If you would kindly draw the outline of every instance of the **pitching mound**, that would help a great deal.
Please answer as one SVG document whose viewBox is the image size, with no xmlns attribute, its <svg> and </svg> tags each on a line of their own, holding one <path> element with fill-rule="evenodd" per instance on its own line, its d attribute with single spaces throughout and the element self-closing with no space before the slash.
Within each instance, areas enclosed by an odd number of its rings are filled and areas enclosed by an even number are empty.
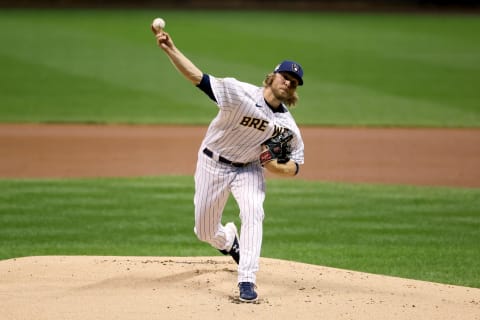
<svg viewBox="0 0 480 320">
<path fill-rule="evenodd" d="M 262 258 L 258 281 L 259 302 L 252 304 L 240 303 L 237 298 L 236 277 L 236 265 L 227 257 L 106 257 L 51 256 L 22 258 L 0 261 L 0 297 L 2 318 L 9 319 L 198 319 L 220 318 L 225 319 L 436 319 L 480 319 L 480 289 L 461 287 L 368 274 L 280 260 Z"/>
</svg>

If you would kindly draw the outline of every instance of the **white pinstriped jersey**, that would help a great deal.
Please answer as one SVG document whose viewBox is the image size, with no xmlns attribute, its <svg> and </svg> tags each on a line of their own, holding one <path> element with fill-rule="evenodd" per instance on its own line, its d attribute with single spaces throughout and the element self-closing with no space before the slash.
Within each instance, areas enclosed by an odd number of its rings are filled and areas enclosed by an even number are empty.
<svg viewBox="0 0 480 320">
<path fill-rule="evenodd" d="M 200 240 L 210 243 L 214 247 L 228 252 L 237 238 L 235 229 L 222 225 L 222 214 L 230 194 L 234 196 L 240 210 L 239 214 L 242 222 L 238 245 L 240 257 L 238 269 L 238 282 L 256 282 L 256 273 L 259 269 L 259 260 L 262 242 L 264 211 L 263 204 L 265 197 L 265 176 L 259 160 L 262 143 L 285 128 L 292 130 L 295 137 L 291 140 L 292 152 L 291 159 L 302 165 L 304 160 L 303 141 L 296 123 L 286 107 L 282 105 L 275 113 L 265 101 L 262 88 L 230 78 L 217 78 L 204 74 L 198 87 L 217 103 L 219 111 L 216 117 L 212 120 L 199 150 L 197 166 L 195 173 L 195 233 Z M 221 160 L 220 156 L 230 161 L 246 164 L 245 166 L 233 166 Z"/>
<path fill-rule="evenodd" d="M 285 106 L 281 105 L 281 112 L 274 112 L 267 104 L 263 96 L 263 88 L 239 81 L 233 78 L 217 78 L 209 75 L 211 88 L 220 111 L 210 125 L 202 144 L 201 149 L 206 147 L 233 162 L 247 163 L 257 161 L 261 152 L 261 144 L 284 128 L 288 128 L 295 134 L 291 142 L 292 150 L 291 159 L 299 164 L 304 164 L 304 144 L 298 127 L 291 114 Z"/>
</svg>

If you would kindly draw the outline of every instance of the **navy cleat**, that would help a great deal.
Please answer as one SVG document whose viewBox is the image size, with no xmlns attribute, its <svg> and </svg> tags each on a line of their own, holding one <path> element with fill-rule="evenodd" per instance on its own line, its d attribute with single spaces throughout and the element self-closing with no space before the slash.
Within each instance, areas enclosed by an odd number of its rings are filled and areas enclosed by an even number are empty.
<svg viewBox="0 0 480 320">
<path fill-rule="evenodd" d="M 232 256 L 232 257 L 237 264 L 239 264 L 240 256 L 240 250 L 239 246 L 237 229 L 234 223 L 228 223 L 224 226 L 233 230 L 235 234 L 234 242 L 233 243 L 230 250 L 218 250 L 223 254 Z"/>
<path fill-rule="evenodd" d="M 240 298 L 239 296 L 240 301 L 245 302 L 254 302 L 256 301 L 258 296 L 256 292 L 255 291 L 255 284 L 250 282 L 240 282 L 238 285 L 240 293 Z"/>
</svg>

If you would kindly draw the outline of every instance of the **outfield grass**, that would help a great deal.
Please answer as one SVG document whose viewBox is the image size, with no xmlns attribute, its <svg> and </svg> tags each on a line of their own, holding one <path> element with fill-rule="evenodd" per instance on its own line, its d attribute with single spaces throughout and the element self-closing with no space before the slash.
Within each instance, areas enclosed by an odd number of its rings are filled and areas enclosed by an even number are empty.
<svg viewBox="0 0 480 320">
<path fill-rule="evenodd" d="M 305 68 L 305 86 L 300 89 L 300 106 L 293 111 L 300 125 L 345 125 L 478 127 L 480 123 L 480 43 L 478 39 L 480 20 L 477 16 L 385 14 L 341 14 L 282 12 L 155 11 L 61 10 L 2 10 L 0 14 L 0 68 L 2 72 L 0 79 L 0 122 L 45 122 L 208 123 L 217 111 L 212 103 L 178 74 L 155 43 L 148 26 L 154 16 L 163 16 L 178 46 L 204 71 L 219 76 L 232 76 L 245 81 L 260 84 L 264 77 L 277 63 L 286 58 L 298 60 Z"/>
<path fill-rule="evenodd" d="M 480 232 L 480 190 L 397 186 L 371 186 L 283 180 L 268 180 L 263 256 L 299 261 L 315 264 L 475 287 L 480 288 Z M 36 255 L 119 255 L 148 256 L 184 256 L 217 255 L 217 251 L 206 244 L 199 242 L 193 234 L 193 182 L 191 177 L 159 177 L 135 179 L 22 180 L 0 180 L 0 259 Z M 235 203 L 231 198 L 224 216 L 224 222 L 230 220 L 238 222 L 238 210 Z"/>
</svg>

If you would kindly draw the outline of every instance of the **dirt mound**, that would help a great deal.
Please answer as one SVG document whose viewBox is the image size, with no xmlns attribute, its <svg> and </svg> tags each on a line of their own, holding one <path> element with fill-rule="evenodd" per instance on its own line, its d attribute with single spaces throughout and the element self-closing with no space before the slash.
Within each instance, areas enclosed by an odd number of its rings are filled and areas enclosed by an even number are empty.
<svg viewBox="0 0 480 320">
<path fill-rule="evenodd" d="M 280 260 L 261 258 L 261 269 L 258 275 L 258 291 L 260 298 L 256 304 L 240 303 L 237 298 L 236 277 L 236 265 L 227 257 L 101 257 L 79 256 L 51 256 L 47 257 L 30 257 L 0 261 L 0 295 L 2 315 L 5 319 L 83 319 L 209 319 L 213 318 L 240 319 L 374 319 L 480 319 L 480 289 L 446 285 L 349 271 Z"/>
</svg>

